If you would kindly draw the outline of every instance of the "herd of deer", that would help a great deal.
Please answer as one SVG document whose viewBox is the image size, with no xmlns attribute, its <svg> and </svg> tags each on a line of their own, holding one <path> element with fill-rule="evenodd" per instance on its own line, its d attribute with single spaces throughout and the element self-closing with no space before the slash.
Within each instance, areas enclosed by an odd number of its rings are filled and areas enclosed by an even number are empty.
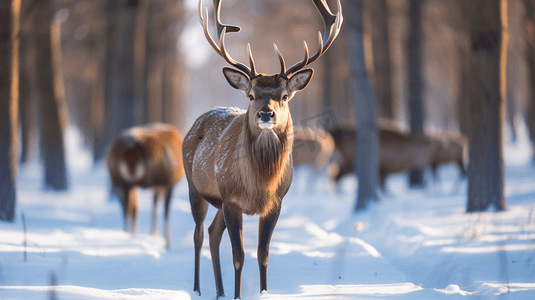
<svg viewBox="0 0 535 300">
<path fill-rule="evenodd" d="M 170 241 L 169 218 L 169 207 L 173 188 L 185 173 L 188 184 L 191 209 L 195 223 L 194 238 L 195 265 L 194 274 L 194 291 L 200 295 L 200 262 L 204 231 L 203 224 L 209 204 L 218 209 L 209 229 L 209 243 L 218 298 L 224 296 L 219 256 L 219 246 L 224 230 L 228 228 L 231 243 L 235 273 L 235 298 L 240 298 L 242 269 L 244 261 L 242 234 L 242 214 L 259 215 L 258 262 L 260 273 L 260 292 L 267 290 L 267 269 L 270 240 L 280 212 L 282 199 L 290 188 L 294 165 L 311 164 L 317 170 L 322 170 L 330 161 L 336 148 L 339 173 L 334 177 L 336 181 L 353 170 L 356 153 L 355 129 L 337 129 L 329 133 L 321 129 L 293 126 L 288 103 L 296 93 L 307 86 L 313 75 L 313 70 L 305 67 L 318 59 L 329 47 L 338 35 L 342 21 L 341 4 L 338 0 L 338 13 L 333 15 L 324 0 L 312 0 L 324 21 L 324 36 L 319 34 L 319 50 L 310 57 L 306 42 L 304 60 L 286 68 L 283 56 L 274 44 L 281 68 L 280 74 L 268 75 L 256 72 L 249 44 L 249 66 L 234 60 L 225 49 L 225 33 L 240 31 L 240 27 L 222 24 L 220 18 L 221 0 L 214 0 L 217 31 L 219 43 L 215 42 L 208 32 L 208 9 L 203 16 L 201 0 L 199 4 L 199 13 L 206 38 L 214 50 L 234 68 L 223 67 L 223 75 L 232 87 L 242 91 L 249 100 L 248 109 L 228 108 L 217 108 L 202 115 L 197 119 L 183 140 L 177 128 L 162 124 L 151 124 L 127 129 L 114 139 L 109 146 L 107 164 L 114 192 L 121 201 L 125 230 L 135 233 L 138 213 L 136 188 L 154 188 L 152 234 L 157 232 L 157 204 L 159 197 L 164 197 L 165 238 L 167 247 Z M 380 173 L 382 185 L 387 175 L 417 167 L 430 166 L 434 169 L 442 163 L 453 161 L 464 171 L 463 151 L 467 144 L 462 138 L 456 139 L 448 135 L 437 137 L 415 137 L 393 128 L 380 128 Z"/>
</svg>

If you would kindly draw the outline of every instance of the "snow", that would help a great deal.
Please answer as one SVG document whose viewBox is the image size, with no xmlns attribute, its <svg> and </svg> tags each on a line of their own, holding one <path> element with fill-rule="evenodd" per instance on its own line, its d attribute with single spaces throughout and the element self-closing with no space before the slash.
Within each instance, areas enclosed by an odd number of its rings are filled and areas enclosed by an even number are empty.
<svg viewBox="0 0 535 300">
<path fill-rule="evenodd" d="M 440 181 L 420 190 L 408 189 L 406 175 L 394 175 L 387 180 L 387 192 L 381 194 L 381 200 L 362 213 L 352 214 L 357 183 L 355 176 L 350 176 L 343 181 L 339 190 L 333 190 L 324 176 L 316 179 L 315 190 L 308 190 L 307 180 L 311 178 L 311 168 L 296 169 L 292 188 L 284 199 L 282 212 L 272 238 L 268 271 L 268 292 L 260 293 L 258 267 L 256 260 L 258 217 L 244 216 L 243 238 L 246 255 L 242 283 L 242 299 L 463 299 L 468 296 L 484 299 L 535 299 L 535 169 L 530 162 L 531 151 L 525 135 L 516 143 L 505 146 L 507 211 L 465 214 L 467 181 L 458 181 L 458 172 L 453 165 L 440 168 Z M 164 238 L 150 235 L 152 193 L 141 190 L 138 234 L 134 236 L 124 232 L 120 204 L 108 196 L 109 182 L 104 166 L 87 167 L 87 150 L 76 148 L 75 142 L 69 142 L 70 191 L 60 193 L 42 190 L 41 165 L 35 161 L 20 169 L 18 183 L 17 220 L 13 223 L 0 223 L 0 299 L 47 299 L 53 295 L 59 299 L 215 299 L 215 286 L 209 250 L 207 229 L 216 211 L 210 207 L 205 225 L 205 234 L 201 262 L 201 297 L 193 292 L 193 237 L 194 223 L 190 212 L 186 182 L 182 179 L 173 193 L 171 217 L 171 249 L 166 251 Z M 232 298 L 234 281 L 230 242 L 226 233 L 221 244 L 222 271 L 227 298 Z M 76 140 L 77 131 L 70 130 L 70 140 Z M 23 230 L 22 213 L 26 219 L 27 234 Z"/>
</svg>

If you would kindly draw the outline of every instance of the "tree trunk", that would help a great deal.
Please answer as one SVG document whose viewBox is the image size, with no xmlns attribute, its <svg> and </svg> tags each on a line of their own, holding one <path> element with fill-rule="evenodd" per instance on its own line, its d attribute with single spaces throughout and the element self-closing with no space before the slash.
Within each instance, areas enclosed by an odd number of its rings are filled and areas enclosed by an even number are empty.
<svg viewBox="0 0 535 300">
<path fill-rule="evenodd" d="M 467 212 L 487 210 L 492 204 L 497 211 L 505 210 L 504 183 L 503 143 L 503 129 L 505 118 L 506 72 L 507 28 L 507 0 L 470 0 L 470 9 L 470 62 L 471 91 L 470 104 L 470 144 L 468 176 L 468 195 Z"/>
<path fill-rule="evenodd" d="M 101 91 L 95 91 L 92 100 L 91 117 L 93 130 L 93 162 L 97 163 L 105 156 L 107 146 L 113 137 L 105 128 L 110 128 L 112 118 L 111 109 L 113 101 L 112 96 L 112 77 L 113 63 L 115 56 L 115 47 L 117 35 L 117 27 L 118 5 L 117 1 L 107 1 L 104 9 L 106 16 L 106 21 L 104 39 L 102 48 L 102 52 L 100 56 L 99 75 L 95 84 Z"/>
<path fill-rule="evenodd" d="M 423 135 L 424 131 L 424 109 L 422 96 L 423 94 L 423 63 L 422 28 L 421 24 L 422 18 L 422 14 L 423 0 L 410 0 L 409 49 L 408 53 L 409 55 L 409 116 L 409 124 L 411 129 L 411 133 L 415 135 Z M 420 187 L 424 185 L 423 169 L 414 169 L 409 172 L 409 183 L 411 187 Z"/>
<path fill-rule="evenodd" d="M 175 46 L 168 50 L 166 64 L 163 71 L 162 102 L 162 107 L 163 109 L 162 114 L 164 122 L 179 127 L 183 118 L 183 112 L 184 102 L 187 94 L 186 87 L 188 87 L 184 83 L 186 72 L 184 72 L 185 64 L 180 54 L 177 51 L 175 42 Z"/>
<path fill-rule="evenodd" d="M 20 162 L 23 164 L 29 160 L 32 147 L 32 138 L 35 134 L 36 104 L 32 97 L 32 91 L 33 83 L 32 79 L 34 75 L 33 68 L 35 64 L 35 45 L 32 41 L 31 30 L 33 19 L 27 19 L 24 27 L 21 23 L 19 55 L 20 56 L 19 71 L 19 112 L 20 136 L 21 139 L 20 144 Z M 20 10 L 24 11 L 24 5 L 22 5 Z"/>
<path fill-rule="evenodd" d="M 423 0 L 410 0 L 410 21 L 409 30 L 410 32 L 408 48 L 409 82 L 409 103 L 410 125 L 411 133 L 415 135 L 423 135 L 424 114 L 423 95 L 423 55 L 422 30 L 421 25 L 423 6 Z M 410 170 L 410 187 L 420 187 L 424 185 L 423 174 L 423 169 Z"/>
<path fill-rule="evenodd" d="M 163 102 L 163 84 L 164 68 L 166 63 L 164 52 L 165 54 L 166 34 L 147 35 L 147 62 L 145 70 L 145 74 L 146 81 L 144 81 L 146 97 L 146 104 L 145 117 L 148 122 L 162 122 L 164 109 Z M 150 1 L 148 27 L 150 32 L 165 32 L 167 22 L 166 17 L 166 7 L 162 0 Z"/>
<path fill-rule="evenodd" d="M 469 124 L 470 120 L 469 106 L 470 88 L 469 68 L 468 49 L 468 44 L 462 42 L 459 46 L 459 69 L 460 67 L 459 82 L 458 109 L 459 111 L 458 115 L 460 132 L 464 135 L 468 137 L 469 136 L 470 126 Z"/>
<path fill-rule="evenodd" d="M 328 51 L 322 56 L 323 62 L 324 71 L 323 84 L 323 91 L 322 95 L 323 99 L 323 111 L 330 111 L 334 105 L 331 100 L 331 96 L 333 93 L 333 75 L 334 71 L 333 60 L 333 49 L 329 49 L 332 51 Z"/>
<path fill-rule="evenodd" d="M 15 217 L 16 193 L 17 163 L 17 140 L 18 96 L 18 77 L 19 59 L 18 55 L 19 39 L 20 17 L 20 0 L 14 0 L 10 1 L 3 1 L 0 5 L 0 146 L 0 188 L 0 220 L 12 222 Z"/>
<path fill-rule="evenodd" d="M 515 95 L 512 88 L 508 86 L 507 90 L 506 103 L 506 117 L 507 123 L 509 126 L 511 137 L 511 141 L 512 143 L 516 143 L 517 139 L 517 132 L 515 122 L 516 106 L 515 99 Z M 508 75 L 508 83 L 510 79 Z M 508 60 L 509 62 L 512 60 Z"/>
<path fill-rule="evenodd" d="M 392 82 L 391 59 L 389 37 L 388 6 L 386 0 L 369 0 L 370 11 L 373 22 L 371 27 L 371 31 L 375 76 L 374 80 L 375 88 L 375 93 L 378 105 L 378 116 L 390 119 L 395 119 L 394 113 L 395 109 L 392 94 Z"/>
<path fill-rule="evenodd" d="M 528 86 L 525 119 L 534 151 L 533 161 L 535 164 L 535 0 L 524 0 L 526 15 L 526 60 L 528 72 L 528 80 L 527 78 Z"/>
<path fill-rule="evenodd" d="M 118 5 L 117 34 L 116 36 L 114 54 L 112 63 L 110 94 L 109 98 L 111 102 L 110 107 L 109 126 L 105 126 L 107 130 L 107 142 L 111 141 L 118 133 L 125 129 L 136 125 L 136 119 L 135 115 L 137 98 L 135 94 L 136 90 L 135 85 L 135 62 L 134 55 L 136 24 L 137 9 L 139 4 L 137 0 L 121 0 Z"/>
<path fill-rule="evenodd" d="M 64 138 L 67 122 L 67 110 L 64 97 L 63 86 L 60 64 L 61 57 L 59 24 L 53 22 L 54 10 L 52 1 L 40 1 L 36 3 L 36 17 L 35 22 L 37 37 L 36 41 L 37 81 L 40 99 L 40 104 L 39 109 L 41 152 L 44 165 L 45 176 L 44 177 L 44 187 L 56 190 L 67 190 L 67 176 Z"/>
<path fill-rule="evenodd" d="M 185 116 L 184 111 L 185 103 L 188 91 L 186 63 L 183 55 L 177 46 L 177 42 L 181 32 L 185 26 L 185 21 L 186 11 L 183 1 L 177 1 L 169 4 L 173 5 L 169 9 L 169 14 L 167 18 L 165 57 L 167 62 L 164 67 L 163 80 L 163 93 L 162 97 L 163 109 L 163 121 L 181 128 L 185 125 L 183 121 Z"/>
<path fill-rule="evenodd" d="M 454 16 L 452 22 L 457 32 L 458 40 L 458 55 L 459 59 L 458 64 L 459 68 L 458 83 L 459 87 L 457 99 L 458 107 L 458 119 L 460 132 L 467 137 L 469 136 L 469 131 L 470 127 L 469 123 L 470 119 L 469 106 L 470 89 L 469 68 L 469 51 L 468 22 L 470 16 L 467 15 L 467 6 L 469 2 L 465 0 L 457 0 L 455 8 L 451 15 Z"/>
<path fill-rule="evenodd" d="M 377 200 L 377 196 L 376 189 L 378 177 L 378 133 L 376 123 L 376 114 L 374 94 L 365 65 L 365 59 L 363 35 L 363 4 L 361 0 L 347 2 L 346 7 L 346 16 L 352 16 L 346 19 L 349 30 L 348 37 L 350 58 L 353 80 L 353 90 L 354 104 L 358 112 L 357 149 L 355 149 L 357 156 L 356 168 L 358 173 L 359 185 L 356 205 L 355 210 L 360 211 L 366 209 L 370 203 Z"/>
<path fill-rule="evenodd" d="M 147 101 L 146 96 L 147 95 L 145 82 L 147 81 L 146 75 L 147 53 L 148 20 L 149 14 L 149 6 L 152 1 L 146 0 L 135 0 L 130 2 L 137 2 L 135 25 L 133 52 L 134 56 L 134 76 L 133 80 L 134 86 L 134 118 L 136 124 L 143 124 L 147 122 L 147 119 L 145 113 L 147 109 L 146 104 Z M 162 35 L 160 34 L 152 34 L 155 35 Z"/>
</svg>

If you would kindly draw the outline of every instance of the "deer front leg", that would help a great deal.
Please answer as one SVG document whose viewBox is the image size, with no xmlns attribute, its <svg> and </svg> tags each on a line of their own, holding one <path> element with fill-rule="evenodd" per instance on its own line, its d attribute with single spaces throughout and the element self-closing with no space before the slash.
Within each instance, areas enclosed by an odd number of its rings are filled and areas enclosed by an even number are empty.
<svg viewBox="0 0 535 300">
<path fill-rule="evenodd" d="M 137 189 L 134 187 L 124 187 L 124 197 L 121 198 L 123 208 L 124 220 L 125 218 L 124 230 L 131 233 L 136 234 L 137 230 L 137 213 L 138 215 L 137 206 L 138 206 L 137 199 Z"/>
<path fill-rule="evenodd" d="M 235 268 L 235 299 L 241 298 L 241 276 L 243 267 L 244 259 L 244 252 L 242 234 L 242 211 L 240 207 L 235 204 L 224 201 L 222 207 L 222 209 L 225 223 L 228 229 L 232 247 L 234 268 Z"/>
<path fill-rule="evenodd" d="M 259 239 L 257 252 L 259 269 L 260 273 L 260 292 L 267 291 L 267 268 L 269 252 L 269 246 L 272 234 L 279 216 L 280 214 L 280 205 L 279 207 L 266 216 L 260 218 L 259 225 Z"/>
<path fill-rule="evenodd" d="M 129 188 L 127 187 L 119 186 L 121 187 L 116 187 L 114 186 L 113 190 L 119 198 L 121 203 L 122 212 L 123 212 L 124 227 L 124 231 L 127 232 L 129 231 L 129 227 L 128 225 L 129 221 L 128 208 L 128 202 Z"/>
<path fill-rule="evenodd" d="M 157 233 L 157 204 L 159 195 L 159 191 L 156 187 L 154 190 L 153 203 L 152 226 L 152 235 L 156 235 Z"/>
<path fill-rule="evenodd" d="M 219 250 L 221 238 L 224 231 L 226 227 L 225 222 L 223 218 L 223 213 L 219 209 L 213 221 L 208 230 L 210 238 L 210 248 L 215 279 L 217 294 L 217 298 L 224 297 L 224 290 L 221 271 Z"/>
</svg>

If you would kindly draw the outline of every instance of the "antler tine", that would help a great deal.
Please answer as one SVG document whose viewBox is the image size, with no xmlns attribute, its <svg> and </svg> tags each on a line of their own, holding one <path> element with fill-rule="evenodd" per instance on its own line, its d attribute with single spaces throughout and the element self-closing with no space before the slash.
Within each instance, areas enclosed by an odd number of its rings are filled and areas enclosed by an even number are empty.
<svg viewBox="0 0 535 300">
<path fill-rule="evenodd" d="M 246 73 L 249 78 L 253 78 L 254 77 L 254 73 L 252 72 L 250 68 L 245 65 L 244 64 L 234 60 L 225 49 L 224 41 L 225 35 L 225 30 L 223 30 L 220 37 L 220 51 L 221 55 L 229 64 L 238 69 Z"/>
<path fill-rule="evenodd" d="M 208 31 L 208 9 L 206 9 L 205 14 L 206 14 L 204 19 L 202 16 L 202 12 L 200 13 L 202 26 L 203 27 L 203 31 L 206 38 L 209 43 L 216 52 L 217 53 L 222 56 L 221 53 L 221 52 L 218 46 L 215 42 L 210 35 Z"/>
<path fill-rule="evenodd" d="M 285 76 L 285 71 L 286 71 L 284 58 L 283 57 L 278 48 L 276 45 L 277 44 L 274 44 L 274 48 L 279 59 L 281 67 L 281 70 L 280 74 L 281 76 Z"/>
<path fill-rule="evenodd" d="M 285 74 L 288 78 L 292 74 L 296 72 L 300 69 L 312 63 L 318 59 L 330 46 L 334 40 L 338 36 L 343 20 L 342 13 L 342 9 L 340 0 L 338 0 L 338 11 L 336 15 L 332 14 L 325 0 L 312 0 L 319 12 L 323 20 L 324 24 L 324 39 L 321 38 L 321 32 L 319 35 L 319 42 L 320 48 L 315 54 L 310 57 L 306 63 L 303 61 L 295 64 L 286 70 Z"/>
<path fill-rule="evenodd" d="M 226 33 L 233 32 L 238 32 L 242 29 L 238 26 L 221 24 L 223 23 L 220 20 L 220 12 L 221 4 L 220 0 L 214 0 L 214 5 L 215 9 L 217 33 L 219 37 L 219 47 L 210 35 L 208 29 L 208 11 L 207 7 L 205 11 L 205 15 L 203 18 L 202 11 L 202 0 L 199 0 L 199 14 L 205 37 L 211 46 L 215 51 L 218 54 L 223 58 L 231 65 L 247 74 L 251 78 L 255 76 L 254 65 L 252 64 L 252 69 L 241 63 L 234 60 L 228 53 L 225 49 L 224 42 L 224 38 Z M 252 56 L 249 60 L 252 62 Z"/>
<path fill-rule="evenodd" d="M 238 26 L 222 24 L 220 16 L 221 6 L 221 1 L 219 0 L 214 0 L 214 8 L 216 8 L 216 12 L 215 14 L 216 18 L 216 22 L 217 32 L 219 36 L 224 28 L 226 27 L 226 33 L 234 32 L 238 32 L 242 29 Z"/>
<path fill-rule="evenodd" d="M 291 75 L 292 74 L 303 68 L 310 63 L 308 46 L 307 45 L 306 41 L 303 41 L 304 48 L 305 52 L 305 56 L 303 60 L 293 65 L 285 71 L 284 75 L 286 76 L 284 77 L 290 77 Z M 322 48 L 321 43 L 320 44 L 320 48 Z"/>
<path fill-rule="evenodd" d="M 204 23 L 204 19 L 202 13 L 202 0 L 199 0 L 198 8 L 201 25 L 202 24 Z"/>
<path fill-rule="evenodd" d="M 250 78 L 254 77 L 258 75 L 255 69 L 254 62 L 252 54 L 252 52 L 251 47 L 249 42 L 247 45 L 247 48 L 249 56 L 250 72 L 252 77 L 250 77 Z"/>
</svg>

